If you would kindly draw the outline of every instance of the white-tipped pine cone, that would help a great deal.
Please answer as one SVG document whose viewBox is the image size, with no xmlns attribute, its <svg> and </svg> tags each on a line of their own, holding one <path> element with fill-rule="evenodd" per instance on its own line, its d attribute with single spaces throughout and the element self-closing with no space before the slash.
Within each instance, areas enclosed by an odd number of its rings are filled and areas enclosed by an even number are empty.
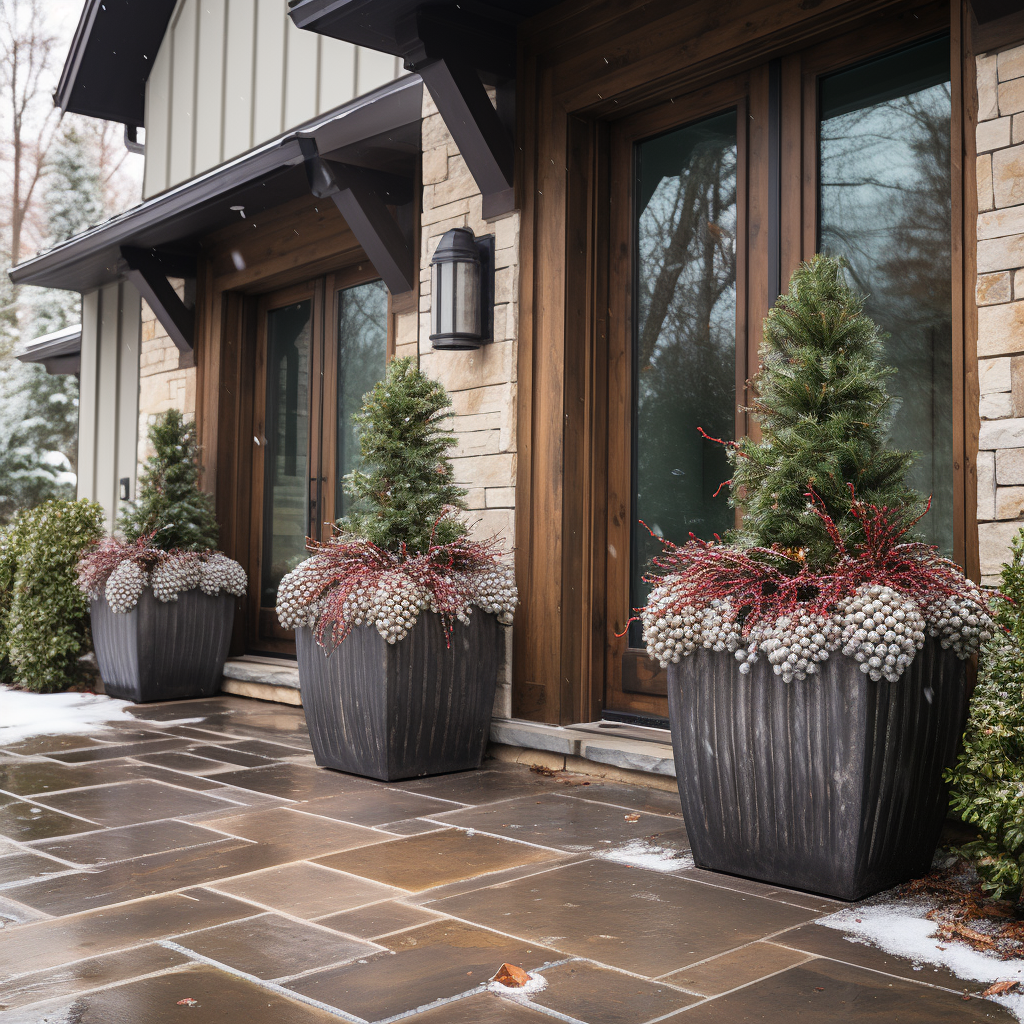
<svg viewBox="0 0 1024 1024">
<path fill-rule="evenodd" d="M 301 627 L 314 628 L 318 608 L 314 606 L 317 577 L 308 570 L 316 558 L 310 558 L 301 563 L 283 577 L 278 589 L 276 609 L 279 622 L 284 629 L 295 629 Z"/>
<path fill-rule="evenodd" d="M 244 596 L 248 588 L 248 579 L 244 569 L 238 562 L 220 553 L 215 553 L 199 563 L 199 576 L 198 585 L 204 593 L 214 596 L 222 591 L 234 596 Z"/>
<path fill-rule="evenodd" d="M 373 622 L 378 632 L 390 645 L 404 638 L 417 622 L 420 612 L 429 606 L 429 594 L 398 568 L 381 575 L 374 597 Z"/>
<path fill-rule="evenodd" d="M 154 597 L 165 603 L 177 600 L 179 593 L 194 589 L 200 584 L 201 574 L 200 564 L 194 556 L 172 554 L 161 560 L 151 574 L 151 581 Z"/>
<path fill-rule="evenodd" d="M 149 574 L 131 559 L 124 559 L 111 573 L 106 582 L 104 592 L 109 608 L 116 613 L 127 613 L 135 607 L 144 588 L 149 583 Z"/>
<path fill-rule="evenodd" d="M 934 600 L 924 610 L 929 635 L 938 638 L 943 649 L 951 647 L 962 660 L 972 656 L 994 635 L 994 623 L 984 608 L 982 592 L 973 582 L 965 580 L 964 594 Z"/>
</svg>

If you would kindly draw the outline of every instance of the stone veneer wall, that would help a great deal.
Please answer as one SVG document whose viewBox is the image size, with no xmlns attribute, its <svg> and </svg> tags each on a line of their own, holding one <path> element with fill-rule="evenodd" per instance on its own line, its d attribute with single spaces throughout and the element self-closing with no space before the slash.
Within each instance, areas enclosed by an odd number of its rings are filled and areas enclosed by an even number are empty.
<svg viewBox="0 0 1024 1024">
<path fill-rule="evenodd" d="M 996 583 L 1002 562 L 1008 557 L 1011 539 L 1024 523 L 1024 44 L 977 57 L 979 107 L 977 142 L 978 221 L 977 226 L 978 278 L 977 282 L 980 415 L 977 504 L 982 581 Z"/>
<path fill-rule="evenodd" d="M 138 453 L 139 473 L 152 451 L 148 438 L 148 430 L 159 415 L 173 408 L 182 412 L 187 419 L 194 418 L 196 406 L 196 367 L 179 367 L 179 351 L 144 299 L 141 308 L 140 380 L 139 386 Z M 177 291 L 181 294 L 182 286 L 179 282 Z"/>
<path fill-rule="evenodd" d="M 411 324 L 412 314 L 398 317 L 396 328 L 397 355 L 412 352 L 412 341 L 418 340 L 419 365 L 424 372 L 443 383 L 450 392 L 454 407 L 454 429 L 459 445 L 452 451 L 457 481 L 467 489 L 468 521 L 475 537 L 499 536 L 512 551 L 515 539 L 516 429 L 516 397 L 519 247 L 519 215 L 517 211 L 490 223 L 482 220 L 480 192 L 428 93 L 424 91 L 422 131 L 423 173 L 418 324 Z M 430 343 L 430 259 L 443 233 L 454 227 L 470 227 L 477 236 L 495 234 L 496 250 L 494 341 L 473 352 L 433 352 Z M 505 667 L 500 676 L 495 714 L 511 717 L 511 636 L 507 638 Z"/>
</svg>

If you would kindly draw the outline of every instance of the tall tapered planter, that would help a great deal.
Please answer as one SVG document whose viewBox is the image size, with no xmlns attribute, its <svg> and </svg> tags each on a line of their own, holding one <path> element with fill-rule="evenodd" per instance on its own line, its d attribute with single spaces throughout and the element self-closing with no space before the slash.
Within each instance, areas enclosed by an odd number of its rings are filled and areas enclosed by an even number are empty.
<svg viewBox="0 0 1024 1024">
<path fill-rule="evenodd" d="M 211 596 L 198 589 L 181 592 L 176 601 L 159 602 L 148 587 L 140 594 L 137 606 L 125 613 L 113 613 L 103 595 L 91 600 L 91 627 L 98 665 L 106 694 L 139 703 L 211 696 L 219 690 L 232 632 L 236 597 L 224 592 Z"/>
<path fill-rule="evenodd" d="M 930 865 L 949 802 L 941 771 L 954 763 L 965 724 L 969 697 L 963 661 L 930 638 L 897 682 L 871 681 L 854 660 L 836 652 L 820 666 L 820 673 L 803 681 L 783 682 L 763 657 L 743 676 L 732 654 L 700 651 L 669 667 L 670 718 L 679 792 L 695 863 L 701 867 L 846 900 L 863 898 L 924 873 Z"/>
<path fill-rule="evenodd" d="M 358 626 L 328 657 L 316 643 L 311 629 L 299 627 L 295 633 L 302 700 L 316 764 L 385 781 L 452 772 L 480 766 L 488 740 L 502 639 L 496 616 L 475 610 L 465 624 L 455 624 L 448 647 L 438 615 L 424 611 L 407 636 L 393 645 L 387 643 L 373 626 Z"/>
</svg>

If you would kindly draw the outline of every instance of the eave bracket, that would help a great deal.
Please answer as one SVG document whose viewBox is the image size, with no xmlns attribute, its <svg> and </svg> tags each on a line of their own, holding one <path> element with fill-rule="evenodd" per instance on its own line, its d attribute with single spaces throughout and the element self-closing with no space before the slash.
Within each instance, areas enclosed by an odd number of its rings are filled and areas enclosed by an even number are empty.
<svg viewBox="0 0 1024 1024">
<path fill-rule="evenodd" d="M 122 245 L 120 252 L 126 266 L 126 276 L 150 306 L 157 318 L 181 354 L 180 366 L 194 365 L 194 353 L 195 313 L 179 296 L 168 280 L 168 268 L 158 255 L 151 250 Z M 195 278 L 194 260 L 193 266 L 184 268 L 182 276 Z"/>
</svg>

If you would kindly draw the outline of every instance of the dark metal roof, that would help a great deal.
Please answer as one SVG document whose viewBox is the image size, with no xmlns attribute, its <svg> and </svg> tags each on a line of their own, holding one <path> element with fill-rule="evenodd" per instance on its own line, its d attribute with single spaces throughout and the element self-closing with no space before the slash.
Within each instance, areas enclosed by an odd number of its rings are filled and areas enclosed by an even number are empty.
<svg viewBox="0 0 1024 1024">
<path fill-rule="evenodd" d="M 62 110 L 139 127 L 144 125 L 146 84 L 175 5 L 175 0 L 86 0 L 54 97 L 55 104 Z"/>
<path fill-rule="evenodd" d="M 373 49 L 405 57 L 410 39 L 415 30 L 412 24 L 416 11 L 424 6 L 423 0 L 289 0 L 290 16 L 297 27 Z M 446 0 L 433 0 L 429 6 L 434 11 L 458 8 L 461 13 L 514 27 L 520 21 L 554 7 L 556 0 Z"/>
<path fill-rule="evenodd" d="M 412 174 L 419 156 L 422 83 L 417 75 L 406 75 L 239 157 L 149 199 L 130 210 L 10 269 L 9 276 L 15 284 L 28 284 L 86 292 L 118 279 L 123 273 L 119 248 L 128 246 L 184 255 L 197 252 L 200 239 L 221 227 L 238 222 L 240 214 L 231 208 L 241 206 L 250 218 L 290 200 L 311 194 L 304 163 L 312 150 L 352 165 L 399 174 Z"/>
<path fill-rule="evenodd" d="M 42 364 L 50 374 L 78 373 L 80 368 L 80 358 L 82 329 L 81 324 L 76 324 L 29 341 L 18 342 L 15 346 L 14 355 L 21 362 Z"/>
</svg>

